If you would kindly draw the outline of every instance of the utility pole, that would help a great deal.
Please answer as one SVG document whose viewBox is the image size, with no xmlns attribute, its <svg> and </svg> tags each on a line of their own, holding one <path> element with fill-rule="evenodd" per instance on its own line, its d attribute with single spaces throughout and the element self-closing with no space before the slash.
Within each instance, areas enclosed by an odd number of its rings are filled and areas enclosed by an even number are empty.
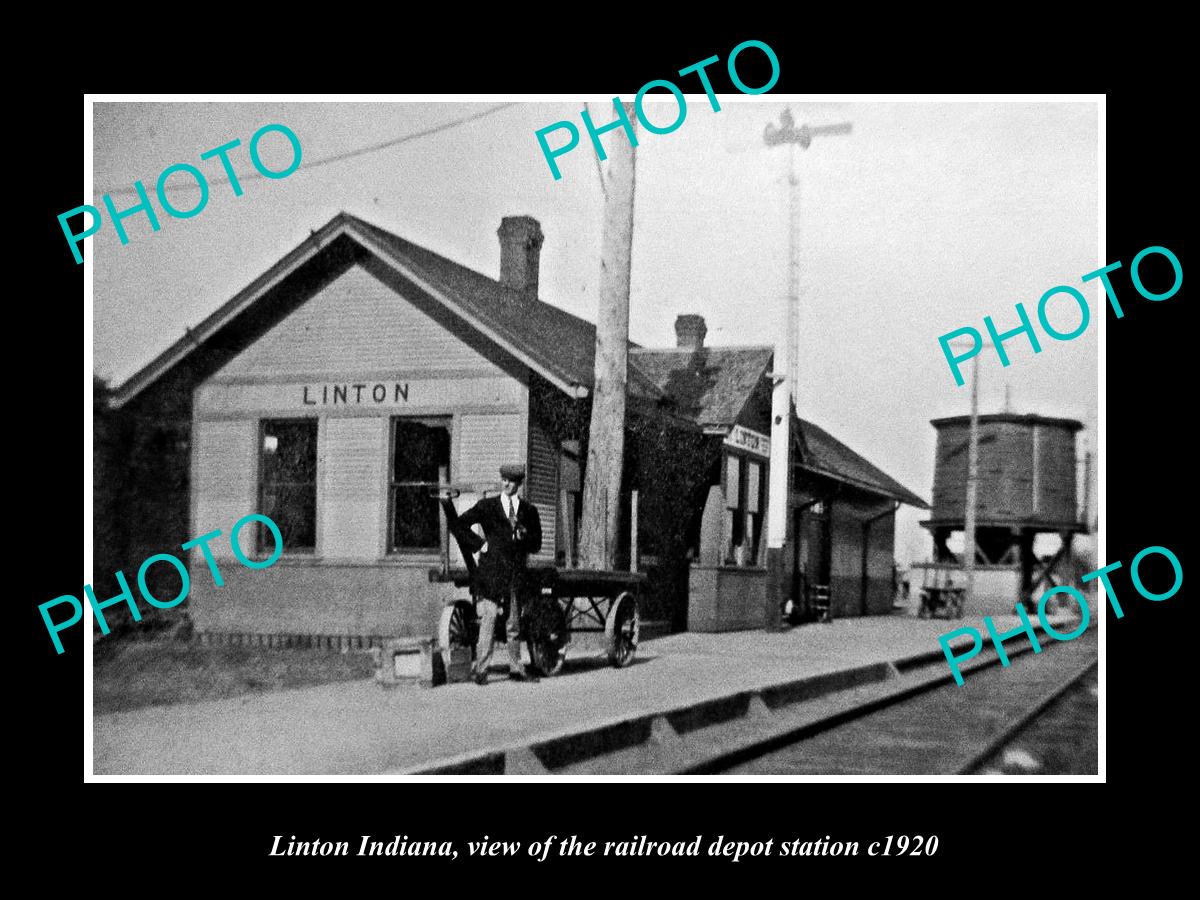
<svg viewBox="0 0 1200 900">
<path fill-rule="evenodd" d="M 975 589 L 977 492 L 978 488 L 978 449 L 979 439 L 978 416 L 979 366 L 980 354 L 976 353 L 973 360 L 971 399 L 969 422 L 968 455 L 964 523 L 964 542 L 963 563 L 967 582 L 964 608 L 974 609 Z M 991 343 L 985 342 L 980 345 L 979 350 L 993 348 Z"/>
<path fill-rule="evenodd" d="M 631 258 L 634 219 L 635 147 L 631 140 L 617 136 L 608 152 L 607 178 L 601 175 L 605 195 L 591 418 L 582 505 L 580 544 L 580 565 L 596 569 L 615 569 L 615 553 L 619 528 L 625 433 Z M 627 119 L 636 127 L 634 104 L 624 103 Z"/>
<path fill-rule="evenodd" d="M 974 610 L 975 589 L 976 523 L 978 479 L 978 398 L 979 376 L 979 355 L 976 354 L 973 363 L 968 452 L 968 471 L 967 476 L 964 533 L 964 563 L 966 571 L 966 606 Z"/>
<path fill-rule="evenodd" d="M 789 197 L 788 291 L 784 342 L 777 346 L 772 403 L 771 450 L 768 509 L 768 566 L 770 578 L 767 594 L 767 628 L 779 628 L 785 572 L 783 548 L 787 538 L 789 498 L 791 486 L 790 427 L 792 404 L 797 392 L 799 364 L 798 342 L 799 297 L 799 182 L 796 173 L 796 146 L 807 149 L 816 135 L 850 134 L 852 125 L 848 123 L 811 128 L 807 125 L 796 127 L 790 109 L 786 108 L 781 113 L 779 127 L 769 122 L 764 130 L 764 143 L 769 147 L 787 144 L 789 156 L 788 190 Z"/>
<path fill-rule="evenodd" d="M 1092 455 L 1085 445 L 1082 510 L 1079 521 L 1083 523 L 1085 528 L 1085 533 L 1092 533 L 1090 518 L 1090 490 Z"/>
<path fill-rule="evenodd" d="M 850 134 L 853 128 L 850 122 L 812 128 L 806 124 L 796 128 L 790 109 L 785 108 L 781 114 L 779 127 L 769 122 L 764 130 L 764 143 L 769 147 L 787 144 L 789 153 L 789 260 L 788 297 L 785 352 L 786 362 L 785 372 L 789 380 L 789 391 L 794 398 L 797 390 L 799 363 L 798 343 L 799 299 L 799 180 L 796 173 L 796 145 L 808 150 L 814 136 Z"/>
</svg>

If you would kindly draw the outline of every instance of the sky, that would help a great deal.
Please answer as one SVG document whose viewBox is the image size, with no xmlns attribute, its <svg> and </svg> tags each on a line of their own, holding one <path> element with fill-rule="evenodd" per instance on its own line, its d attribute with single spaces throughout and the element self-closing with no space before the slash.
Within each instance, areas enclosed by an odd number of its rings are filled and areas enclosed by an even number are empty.
<svg viewBox="0 0 1200 900">
<path fill-rule="evenodd" d="M 1043 349 L 1036 355 L 1022 336 L 1005 343 L 1012 363 L 1005 369 L 988 350 L 981 358 L 980 410 L 1064 416 L 1084 421 L 1077 450 L 1096 450 L 1099 283 L 1081 284 L 1081 276 L 1109 262 L 1098 257 L 1097 107 L 1093 102 L 813 103 L 802 98 L 721 96 L 717 113 L 703 95 L 688 95 L 687 115 L 679 129 L 663 136 L 639 131 L 631 287 L 630 338 L 647 347 L 675 346 L 674 317 L 693 312 L 706 317 L 709 345 L 777 345 L 785 333 L 788 262 L 788 150 L 764 145 L 763 128 L 789 106 L 798 125 L 852 124 L 851 134 L 820 136 L 798 153 L 800 313 L 798 410 L 928 501 L 931 497 L 935 436 L 929 419 L 969 412 L 969 386 L 956 387 L 937 337 L 991 316 L 1002 331 L 1016 326 L 1018 301 L 1035 321 L 1038 298 L 1057 284 L 1075 286 L 1090 300 L 1093 322 L 1079 338 L 1059 343 L 1038 330 Z M 159 209 L 159 232 L 140 214 L 124 220 L 130 243 L 122 246 L 109 222 L 93 237 L 94 371 L 118 386 L 343 209 L 494 278 L 500 273 L 497 228 L 503 215 L 532 214 L 543 226 L 540 298 L 595 322 L 603 200 L 596 157 L 584 132 L 577 149 L 557 159 L 564 177 L 554 181 L 534 132 L 561 120 L 579 121 L 584 99 L 519 103 L 485 117 L 392 147 L 313 167 L 311 163 L 480 113 L 509 101 L 492 97 L 484 102 L 98 103 L 94 105 L 94 206 L 106 190 L 129 192 L 138 178 L 152 194 L 160 171 L 173 163 L 190 162 L 214 179 L 206 208 L 190 219 L 172 219 Z M 299 170 L 282 180 L 255 178 L 248 151 L 251 135 L 269 123 L 283 123 L 297 134 L 304 154 Z M 904 507 L 898 516 L 896 550 L 901 563 L 930 557 L 930 537 L 916 523 L 929 513 Z M 221 164 L 198 156 L 237 137 L 243 144 L 229 153 L 245 192 L 240 197 L 217 181 Z M 261 144 L 265 164 L 280 169 L 291 159 L 286 140 L 272 133 Z M 1049 307 L 1050 322 L 1065 333 L 1077 326 L 1079 312 L 1061 297 Z M 678 114 L 672 101 L 645 105 L 652 122 L 667 124 Z M 610 121 L 611 98 L 589 97 L 596 124 Z M 195 189 L 172 188 L 167 196 L 182 209 L 198 199 Z M 138 203 L 126 192 L 112 196 L 118 211 Z"/>
</svg>

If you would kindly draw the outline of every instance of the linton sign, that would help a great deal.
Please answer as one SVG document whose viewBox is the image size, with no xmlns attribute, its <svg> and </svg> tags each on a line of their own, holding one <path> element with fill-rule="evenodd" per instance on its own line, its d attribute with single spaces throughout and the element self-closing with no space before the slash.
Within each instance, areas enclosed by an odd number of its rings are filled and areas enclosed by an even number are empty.
<svg viewBox="0 0 1200 900">
<path fill-rule="evenodd" d="M 328 405 L 373 403 L 380 404 L 387 402 L 390 394 L 393 403 L 408 402 L 409 383 L 393 382 L 391 391 L 386 383 L 373 383 L 303 385 L 302 400 L 303 405 Z"/>
<path fill-rule="evenodd" d="M 768 436 L 741 426 L 735 426 L 725 440 L 725 445 L 742 449 L 765 458 L 770 458 L 770 440 Z"/>
<path fill-rule="evenodd" d="M 519 412 L 524 401 L 523 387 L 518 381 L 505 377 L 470 377 L 411 380 L 365 376 L 356 382 L 352 376 L 334 382 L 289 380 L 245 383 L 210 381 L 197 390 L 196 410 L 201 417 L 224 418 L 273 414 L 293 410 L 325 414 L 371 414 L 398 409 L 446 411 L 465 407 L 504 412 Z"/>
</svg>

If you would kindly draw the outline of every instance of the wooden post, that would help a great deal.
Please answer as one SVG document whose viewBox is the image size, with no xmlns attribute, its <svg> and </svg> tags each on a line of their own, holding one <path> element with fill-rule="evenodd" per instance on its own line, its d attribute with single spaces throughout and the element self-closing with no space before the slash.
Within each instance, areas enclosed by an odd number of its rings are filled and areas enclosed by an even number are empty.
<svg viewBox="0 0 1200 900">
<path fill-rule="evenodd" d="M 450 566 L 450 534 L 446 514 L 439 501 L 438 506 L 439 528 L 439 539 L 442 550 L 441 573 L 443 579 L 448 578 Z M 439 466 L 438 471 L 439 484 L 447 484 L 449 480 L 449 472 L 447 466 Z"/>
<path fill-rule="evenodd" d="M 968 449 L 968 468 L 966 489 L 963 562 L 966 570 L 966 606 L 973 615 L 977 612 L 975 604 L 976 528 L 976 516 L 978 481 L 978 447 L 979 441 L 978 410 L 979 360 L 977 355 L 973 363 Z"/>
<path fill-rule="evenodd" d="M 639 496 L 637 490 L 632 490 L 631 495 L 630 552 L 630 572 L 637 572 L 639 567 L 638 534 L 638 504 Z"/>
<path fill-rule="evenodd" d="M 613 569 L 620 521 L 620 503 L 625 441 L 626 392 L 629 322 L 629 297 L 634 214 L 635 148 L 630 136 L 617 133 L 609 140 L 607 173 L 601 175 L 605 196 L 591 417 L 584 488 L 579 560 L 584 568 Z M 625 113 L 631 123 L 636 121 L 633 103 L 624 103 Z"/>
<path fill-rule="evenodd" d="M 1090 502 L 1091 458 L 1091 451 L 1085 452 L 1083 487 L 1082 513 L 1079 517 L 1079 521 L 1084 525 L 1084 534 L 1091 534 L 1090 517 L 1090 512 L 1089 510 Z"/>
</svg>

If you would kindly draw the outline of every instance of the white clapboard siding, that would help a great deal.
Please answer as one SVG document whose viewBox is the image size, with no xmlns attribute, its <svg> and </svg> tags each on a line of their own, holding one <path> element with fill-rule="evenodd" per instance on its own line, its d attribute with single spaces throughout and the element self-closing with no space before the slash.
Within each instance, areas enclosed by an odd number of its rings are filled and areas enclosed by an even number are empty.
<svg viewBox="0 0 1200 900">
<path fill-rule="evenodd" d="M 259 508 L 256 485 L 257 471 L 257 423 L 252 421 L 234 422 L 199 421 L 194 423 L 195 485 L 193 492 L 196 536 L 219 529 L 224 537 L 208 543 L 215 556 L 233 558 L 229 537 L 234 522 Z M 242 547 L 247 552 L 253 551 L 253 527 L 242 531 Z"/>
<path fill-rule="evenodd" d="M 524 461 L 525 455 L 521 416 L 514 414 L 465 414 L 459 417 L 459 433 L 457 439 L 457 467 L 452 480 L 463 482 L 499 484 L 498 468 L 504 463 Z M 482 494 L 464 492 L 454 504 L 461 515 L 482 498 Z M 461 565 L 461 558 L 456 543 L 452 541 L 452 565 Z"/>
<path fill-rule="evenodd" d="M 498 483 L 499 478 L 498 469 L 501 464 L 524 462 L 526 458 L 524 434 L 522 428 L 522 416 L 515 414 L 465 414 L 460 417 L 460 435 L 458 443 L 458 468 L 455 480 L 469 482 L 487 482 Z"/>
<path fill-rule="evenodd" d="M 386 490 L 383 462 L 386 458 L 388 418 L 331 418 L 325 420 L 325 431 L 319 462 L 323 481 L 320 514 L 322 556 L 330 558 L 377 559 L 380 554 L 380 533 Z"/>
<path fill-rule="evenodd" d="M 528 479 L 525 492 L 526 497 L 537 507 L 542 525 L 543 537 L 541 551 L 533 558 L 543 562 L 554 562 L 556 543 L 558 480 L 558 465 L 557 452 L 547 433 L 535 421 L 530 424 L 529 444 L 530 454 Z"/>
<path fill-rule="evenodd" d="M 501 370 L 437 322 L 359 266 L 354 266 L 308 299 L 280 323 L 222 368 L 218 378 L 301 375 L 344 372 L 351 363 L 355 371 L 477 370 L 495 375 Z"/>
</svg>

